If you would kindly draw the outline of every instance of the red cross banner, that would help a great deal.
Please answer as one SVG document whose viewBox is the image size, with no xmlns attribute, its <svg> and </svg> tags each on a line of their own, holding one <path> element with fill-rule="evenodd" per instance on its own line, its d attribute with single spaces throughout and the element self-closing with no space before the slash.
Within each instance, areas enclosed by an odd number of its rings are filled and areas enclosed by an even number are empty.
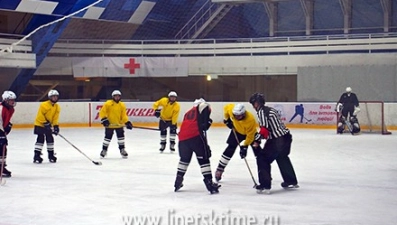
<svg viewBox="0 0 397 225">
<path fill-rule="evenodd" d="M 73 57 L 72 62 L 73 73 L 74 77 L 173 77 L 188 76 L 188 58 L 174 57 Z"/>
</svg>

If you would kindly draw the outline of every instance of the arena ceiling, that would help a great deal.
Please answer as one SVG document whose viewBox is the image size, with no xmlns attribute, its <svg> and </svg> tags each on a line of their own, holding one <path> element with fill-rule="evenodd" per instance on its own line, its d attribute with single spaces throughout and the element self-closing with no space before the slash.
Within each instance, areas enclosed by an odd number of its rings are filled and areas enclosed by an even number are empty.
<svg viewBox="0 0 397 225">
<path fill-rule="evenodd" d="M 212 4 L 228 4 L 233 6 L 221 19 L 213 29 L 213 30 L 200 38 L 250 38 L 270 36 L 283 36 L 329 34 L 346 33 L 346 25 L 350 32 L 356 33 L 385 32 L 385 25 L 389 31 L 396 31 L 397 21 L 397 1 L 387 0 L 363 0 L 357 1 L 345 0 L 211 0 L 171 0 L 34 0 L 0 0 L 0 33 L 15 34 L 27 34 L 42 25 L 73 13 L 90 6 L 87 10 L 82 11 L 73 16 L 69 24 L 65 28 L 60 38 L 115 39 L 175 39 L 177 33 L 192 20 L 198 20 L 197 14 L 203 14 L 204 10 Z M 312 21 L 308 26 L 312 31 L 307 33 L 308 21 Z M 348 16 L 348 25 L 345 23 Z M 349 5 L 351 10 L 346 10 Z M 271 29 L 275 25 L 277 29 Z"/>
</svg>

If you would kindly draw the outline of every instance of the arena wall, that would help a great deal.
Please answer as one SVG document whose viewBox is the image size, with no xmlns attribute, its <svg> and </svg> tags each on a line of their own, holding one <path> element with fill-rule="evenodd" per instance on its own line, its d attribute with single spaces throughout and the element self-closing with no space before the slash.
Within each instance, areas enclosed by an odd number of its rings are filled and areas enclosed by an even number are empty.
<svg viewBox="0 0 397 225">
<path fill-rule="evenodd" d="M 335 106 L 334 102 L 313 103 L 303 102 L 286 103 L 280 102 L 270 102 L 265 104 L 274 107 L 279 111 L 282 120 L 286 123 L 288 127 L 309 128 L 335 128 L 337 115 L 334 110 Z M 59 122 L 61 127 L 83 127 L 100 126 L 100 120 L 98 113 L 104 102 L 59 102 L 61 108 L 61 112 Z M 153 116 L 154 112 L 152 108 L 153 102 L 125 102 L 127 109 L 127 113 L 130 119 L 135 125 L 148 126 L 156 126 L 158 122 L 157 118 Z M 40 102 L 18 102 L 15 113 L 12 119 L 15 128 L 32 128 Z M 384 119 L 388 129 L 393 130 L 397 130 L 397 103 L 384 103 Z M 213 119 L 215 125 L 223 125 L 223 107 L 230 102 L 210 102 L 212 110 L 211 118 Z M 193 106 L 192 102 L 180 102 L 181 110 L 178 121 L 178 125 L 182 121 L 184 113 Z M 304 109 L 304 113 L 302 119 L 299 114 L 290 122 L 295 113 L 296 106 L 301 104 Z M 250 104 L 246 102 L 242 102 L 248 111 L 256 115 L 256 113 Z M 382 114 L 377 111 L 373 114 Z"/>
</svg>

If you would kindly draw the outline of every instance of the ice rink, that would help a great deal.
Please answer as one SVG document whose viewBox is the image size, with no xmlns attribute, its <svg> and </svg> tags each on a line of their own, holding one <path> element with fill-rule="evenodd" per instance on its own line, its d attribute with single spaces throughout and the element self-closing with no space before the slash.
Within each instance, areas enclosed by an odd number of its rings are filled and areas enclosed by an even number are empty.
<svg viewBox="0 0 397 225">
<path fill-rule="evenodd" d="M 35 137 L 32 129 L 14 129 L 9 136 L 8 168 L 14 177 L 7 179 L 6 185 L 0 187 L 0 225 L 113 225 L 132 224 L 139 225 L 136 220 L 157 219 L 153 225 L 264 225 L 269 224 L 296 225 L 371 224 L 394 225 L 397 220 L 397 139 L 394 135 L 362 134 L 355 137 L 349 134 L 337 135 L 334 130 L 291 129 L 293 139 L 291 157 L 299 182 L 300 189 L 285 190 L 280 187 L 281 179 L 276 162 L 273 163 L 273 187 L 270 195 L 257 194 L 245 163 L 239 156 L 238 150 L 225 170 L 219 195 L 210 195 L 205 188 L 197 161 L 193 159 L 185 177 L 184 186 L 179 192 L 172 191 L 179 158 L 177 153 L 171 154 L 168 149 L 163 154 L 159 153 L 159 131 L 138 129 L 126 130 L 126 149 L 129 154 L 129 159 L 121 159 L 114 136 L 106 159 L 99 158 L 104 132 L 103 128 L 61 128 L 61 134 L 95 161 L 101 161 L 104 165 L 96 166 L 60 137 L 55 137 L 55 149 L 59 161 L 54 164 L 48 162 L 46 148 L 43 152 L 44 163 L 40 164 L 32 164 Z M 230 129 L 217 127 L 208 131 L 209 142 L 212 149 L 211 167 L 213 172 L 226 145 L 225 141 Z M 249 149 L 248 162 L 257 180 L 255 159 Z M 152 225 L 147 221 L 143 225 Z"/>
</svg>

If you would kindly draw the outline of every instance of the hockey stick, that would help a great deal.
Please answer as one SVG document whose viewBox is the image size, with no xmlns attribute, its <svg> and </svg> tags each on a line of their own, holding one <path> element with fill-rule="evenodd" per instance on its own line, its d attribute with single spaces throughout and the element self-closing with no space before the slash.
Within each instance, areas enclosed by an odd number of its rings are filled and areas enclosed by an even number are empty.
<svg viewBox="0 0 397 225">
<path fill-rule="evenodd" d="M 6 146 L 4 143 L 2 151 L 1 167 L 0 176 L 0 186 L 4 186 L 6 182 L 5 178 L 4 180 L 3 177 L 3 171 L 5 163 L 4 161 L 5 155 Z"/>
<path fill-rule="evenodd" d="M 341 116 L 341 112 L 337 111 L 337 114 L 336 121 L 337 119 L 336 124 L 336 131 L 338 135 L 338 130 L 339 126 L 338 125 L 340 121 Z M 344 124 L 342 124 L 343 126 L 344 129 Z M 342 132 L 343 134 L 343 131 Z"/>
<path fill-rule="evenodd" d="M 156 131 L 160 131 L 161 130 L 157 128 L 143 127 L 137 126 L 133 126 L 133 128 L 139 129 L 152 130 Z M 110 124 L 110 126 L 121 126 L 126 127 L 125 125 L 117 124 Z"/>
<path fill-rule="evenodd" d="M 248 163 L 245 157 L 244 160 L 249 172 L 254 184 L 253 188 L 255 188 L 259 185 L 256 182 L 252 172 Z M 233 127 L 232 131 L 237 142 L 239 145 L 239 140 L 236 133 L 235 129 Z"/>
<path fill-rule="evenodd" d="M 346 118 L 344 122 L 348 129 L 351 134 L 354 135 L 352 124 L 350 122 L 350 120 L 349 122 Z"/>
<path fill-rule="evenodd" d="M 309 119 L 305 118 L 307 117 L 302 117 L 308 121 L 306 122 L 311 122 L 313 120 Z"/>
<path fill-rule="evenodd" d="M 99 162 L 94 161 L 90 158 L 83 152 L 69 141 L 62 135 L 58 133 L 58 137 L 59 136 L 63 139 L 78 151 L 93 163 L 96 165 L 102 165 L 102 163 L 98 161 Z"/>
<path fill-rule="evenodd" d="M 143 127 L 137 126 L 133 126 L 133 128 L 140 129 L 151 130 L 155 131 L 159 131 L 161 130 L 157 128 Z"/>
<path fill-rule="evenodd" d="M 353 131 L 353 129 L 352 125 L 348 119 L 349 118 L 345 118 L 343 117 L 342 112 L 337 112 L 337 124 L 339 121 L 340 123 L 339 118 L 343 118 L 342 117 L 345 119 L 342 120 L 343 130 L 345 130 L 345 126 L 346 126 L 351 134 L 351 135 L 355 135 Z M 337 128 L 338 130 L 338 127 Z M 343 134 L 343 131 L 342 132 Z"/>
</svg>

